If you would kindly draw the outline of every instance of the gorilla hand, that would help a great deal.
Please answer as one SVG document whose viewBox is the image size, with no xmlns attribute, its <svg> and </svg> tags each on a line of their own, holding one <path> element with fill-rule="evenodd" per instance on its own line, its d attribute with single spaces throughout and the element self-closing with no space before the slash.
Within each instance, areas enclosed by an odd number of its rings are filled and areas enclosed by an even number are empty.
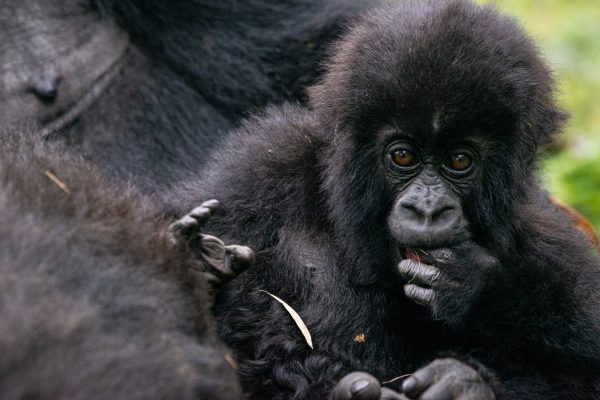
<svg viewBox="0 0 600 400">
<path fill-rule="evenodd" d="M 428 365 L 420 369 L 402 383 L 402 390 L 407 397 L 411 399 L 446 400 L 493 400 L 496 398 L 490 386 L 484 381 L 482 377 L 475 369 L 464 363 L 453 358 L 437 359 Z"/>
<path fill-rule="evenodd" d="M 455 246 L 424 251 L 420 250 L 407 252 L 407 258 L 401 261 L 398 266 L 399 272 L 407 281 L 404 287 L 404 291 L 407 297 L 416 303 L 429 307 L 434 319 L 442 320 L 452 325 L 463 322 L 479 295 L 492 280 L 491 275 L 500 269 L 500 264 L 488 251 L 470 240 Z"/>
<path fill-rule="evenodd" d="M 245 246 L 231 245 L 226 246 L 221 240 L 213 236 L 202 234 L 201 229 L 206 223 L 212 214 L 219 206 L 219 202 L 215 200 L 208 200 L 197 207 L 180 219 L 169 225 L 169 231 L 174 244 L 182 246 L 189 251 L 192 257 L 202 264 L 204 277 L 216 288 L 236 277 L 240 273 L 249 267 L 254 262 L 254 255 L 251 249 Z"/>
<path fill-rule="evenodd" d="M 352 372 L 341 379 L 336 385 L 332 392 L 331 396 L 333 400 L 408 400 L 408 398 L 402 394 L 396 392 L 387 388 L 382 388 L 378 380 L 371 375 L 364 372 Z"/>
</svg>

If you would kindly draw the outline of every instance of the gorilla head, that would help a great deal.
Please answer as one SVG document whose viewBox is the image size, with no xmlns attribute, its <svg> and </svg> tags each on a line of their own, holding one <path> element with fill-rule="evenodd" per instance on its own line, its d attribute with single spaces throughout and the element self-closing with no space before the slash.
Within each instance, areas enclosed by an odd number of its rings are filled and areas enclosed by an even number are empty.
<svg viewBox="0 0 600 400">
<path fill-rule="evenodd" d="M 409 2 L 400 7 L 374 13 L 339 43 L 323 82 L 312 90 L 312 103 L 328 132 L 335 135 L 328 176 L 329 182 L 349 182 L 349 185 L 329 185 L 330 202 L 345 230 L 355 223 L 354 230 L 364 231 L 380 214 L 389 212 L 388 225 L 394 238 L 407 246 L 438 247 L 464 239 L 472 228 L 478 240 L 492 239 L 484 227 L 494 228 L 493 240 L 504 239 L 516 213 L 516 202 L 531 183 L 531 161 L 537 147 L 548 142 L 565 117 L 554 103 L 552 78 L 531 43 L 511 18 L 501 17 L 489 7 L 474 8 L 469 2 L 447 1 L 441 6 L 432 2 L 419 5 Z M 368 198 L 357 193 L 370 193 Z"/>
</svg>

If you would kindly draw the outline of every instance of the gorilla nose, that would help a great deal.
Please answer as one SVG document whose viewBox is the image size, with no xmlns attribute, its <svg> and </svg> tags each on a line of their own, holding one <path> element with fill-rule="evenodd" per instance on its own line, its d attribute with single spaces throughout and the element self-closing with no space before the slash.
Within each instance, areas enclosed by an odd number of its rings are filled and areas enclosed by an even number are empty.
<svg viewBox="0 0 600 400">
<path fill-rule="evenodd" d="M 54 73 L 49 72 L 45 72 L 31 79 L 30 85 L 30 89 L 39 100 L 45 103 L 50 103 L 54 102 L 57 96 L 58 92 L 58 85 L 60 81 L 60 76 Z"/>
<path fill-rule="evenodd" d="M 418 202 L 410 202 L 402 203 L 400 212 L 404 220 L 420 226 L 424 228 L 442 228 L 457 220 L 460 216 L 460 212 L 455 205 L 450 202 L 423 200 Z"/>
<path fill-rule="evenodd" d="M 427 185 L 417 182 L 399 196 L 387 220 L 390 231 L 394 238 L 403 246 L 432 248 L 463 240 L 470 235 L 467 222 L 459 200 L 446 185 Z"/>
</svg>

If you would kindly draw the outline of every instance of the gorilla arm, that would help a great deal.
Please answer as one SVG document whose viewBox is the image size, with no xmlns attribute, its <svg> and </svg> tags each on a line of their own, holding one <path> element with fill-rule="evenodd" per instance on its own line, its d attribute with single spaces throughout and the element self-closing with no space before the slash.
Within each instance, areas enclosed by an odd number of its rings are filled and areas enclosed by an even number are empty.
<svg viewBox="0 0 600 400">
<path fill-rule="evenodd" d="M 545 226 L 535 234 L 530 228 L 528 240 L 523 238 L 519 261 L 513 265 L 508 258 L 502 263 L 479 245 L 468 241 L 450 248 L 431 250 L 419 257 L 411 257 L 400 262 L 398 268 L 407 281 L 404 290 L 408 298 L 428 308 L 435 319 L 442 321 L 469 340 L 483 348 L 494 346 L 501 350 L 497 353 L 505 355 L 485 363 L 499 369 L 493 381 L 502 381 L 493 391 L 509 398 L 518 398 L 536 387 L 540 395 L 550 398 L 564 398 L 578 392 L 589 384 L 590 377 L 586 371 L 597 371 L 600 366 L 600 346 L 595 338 L 600 334 L 600 322 L 596 311 L 600 305 L 593 293 L 600 291 L 599 273 L 581 266 L 599 265 L 596 254 L 578 234 L 570 238 L 561 232 L 570 231 L 555 225 L 558 221 L 547 214 Z M 533 384 L 525 375 L 514 375 L 509 370 L 512 363 L 527 364 L 532 377 L 539 373 L 554 377 L 546 386 Z M 417 373 L 417 379 L 404 381 L 404 392 L 413 393 L 425 389 L 427 380 L 418 379 L 418 374 L 434 373 L 436 361 Z M 556 241 L 562 244 L 560 248 L 550 248 L 540 243 L 550 244 Z"/>
</svg>

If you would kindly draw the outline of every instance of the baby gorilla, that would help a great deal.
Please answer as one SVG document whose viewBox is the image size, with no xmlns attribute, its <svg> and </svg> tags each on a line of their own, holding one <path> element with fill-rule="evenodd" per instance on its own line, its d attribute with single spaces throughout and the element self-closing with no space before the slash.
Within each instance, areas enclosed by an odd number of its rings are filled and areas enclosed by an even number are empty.
<svg viewBox="0 0 600 400">
<path fill-rule="evenodd" d="M 2 399 L 137 399 L 160 398 L 193 399 L 239 399 L 240 391 L 235 372 L 225 361 L 226 350 L 218 338 L 210 312 L 212 298 L 210 282 L 220 285 L 250 264 L 253 255 L 246 247 L 226 246 L 216 238 L 200 234 L 200 229 L 218 204 L 208 201 L 171 226 L 146 201 L 132 190 L 118 194 L 107 188 L 94 170 L 77 158 L 69 156 L 55 146 L 29 143 L 12 133 L 0 136 L 0 317 L 0 391 Z"/>
<path fill-rule="evenodd" d="M 536 149 L 550 142 L 566 118 L 553 99 L 554 82 L 533 44 L 513 20 L 466 0 L 402 2 L 368 15 L 338 43 L 321 83 L 310 89 L 310 107 L 282 106 L 246 122 L 243 128 L 219 147 L 203 182 L 189 182 L 170 194 L 183 212 L 202 198 L 219 198 L 225 211 L 210 221 L 207 230 L 233 241 L 248 243 L 257 253 L 257 263 L 220 293 L 216 305 L 222 336 L 238 358 L 243 387 L 251 398 L 310 399 L 329 397 L 338 380 L 334 398 L 462 399 L 600 399 L 600 259 L 586 238 L 571 226 L 569 217 L 549 206 L 536 181 Z M 312 337 L 311 348 L 289 313 L 264 290 L 284 300 L 299 314 Z"/>
</svg>

